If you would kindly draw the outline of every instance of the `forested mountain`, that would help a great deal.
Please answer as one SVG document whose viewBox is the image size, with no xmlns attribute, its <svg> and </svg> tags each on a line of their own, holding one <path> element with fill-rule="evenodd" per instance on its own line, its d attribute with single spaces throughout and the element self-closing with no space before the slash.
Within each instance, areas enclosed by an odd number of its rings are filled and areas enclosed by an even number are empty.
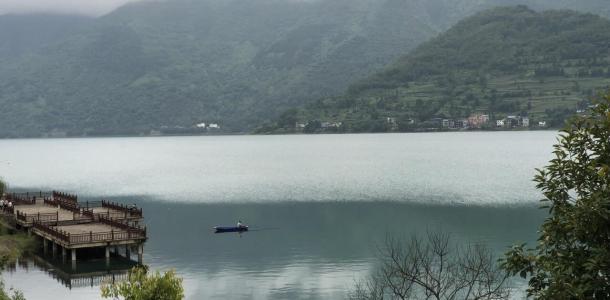
<svg viewBox="0 0 610 300">
<path fill-rule="evenodd" d="M 322 98 L 303 109 L 286 111 L 274 126 L 263 128 L 262 131 L 293 130 L 295 122 L 318 124 L 322 122 L 342 123 L 342 126 L 332 126 L 333 130 L 353 132 L 405 130 L 440 127 L 431 120 L 466 118 L 476 113 L 491 115 L 491 120 L 512 115 L 526 116 L 531 120 L 544 122 L 551 126 L 561 126 L 565 118 L 587 108 L 591 98 L 610 85 L 610 20 L 595 15 L 563 10 L 536 12 L 524 6 L 491 9 L 477 14 L 460 22 L 444 33 L 420 46 L 382 71 L 350 86 L 344 96 Z M 318 131 L 322 128 L 306 128 L 306 131 Z"/>
<path fill-rule="evenodd" d="M 602 0 L 590 0 L 573 3 L 568 1 L 468 0 L 327 0 L 305 1 L 277 0 L 169 0 L 165 1 L 145 1 L 124 6 L 109 14 L 93 20 L 80 19 L 58 34 L 26 33 L 27 25 L 41 20 L 35 16 L 21 16 L 22 25 L 1 26 L 0 33 L 3 37 L 28 37 L 17 48 L 10 38 L 0 39 L 0 52 L 7 53 L 0 69 L 0 136 L 36 136 L 52 134 L 83 135 L 128 134 L 148 134 L 153 130 L 180 131 L 201 122 L 220 124 L 223 131 L 248 131 L 264 121 L 273 119 L 287 109 L 340 94 L 352 83 L 367 77 L 466 16 L 491 6 L 532 1 L 537 7 L 566 7 L 604 13 L 608 10 Z"/>
<path fill-rule="evenodd" d="M 63 39 L 77 32 L 82 28 L 88 25 L 93 19 L 87 17 L 67 15 L 0 15 L 0 63 L 6 63 L 28 53 L 39 51 L 43 48 Z"/>
</svg>

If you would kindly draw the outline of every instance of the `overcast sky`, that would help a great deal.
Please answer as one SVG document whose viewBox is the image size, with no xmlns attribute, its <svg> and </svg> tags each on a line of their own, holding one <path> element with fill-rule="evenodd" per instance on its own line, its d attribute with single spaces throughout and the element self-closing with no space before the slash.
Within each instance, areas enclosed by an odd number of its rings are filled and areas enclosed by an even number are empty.
<svg viewBox="0 0 610 300">
<path fill-rule="evenodd" d="M 97 16 L 107 13 L 120 6 L 128 2 L 138 1 L 140 0 L 0 0 L 0 15 L 5 14 L 14 13 L 18 14 L 25 13 L 39 12 L 79 14 Z"/>
</svg>

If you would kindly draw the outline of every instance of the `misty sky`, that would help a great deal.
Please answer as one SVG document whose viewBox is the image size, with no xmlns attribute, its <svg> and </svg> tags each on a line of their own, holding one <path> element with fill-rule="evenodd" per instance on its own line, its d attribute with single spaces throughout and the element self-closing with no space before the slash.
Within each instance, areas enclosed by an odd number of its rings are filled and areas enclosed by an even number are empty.
<svg viewBox="0 0 610 300">
<path fill-rule="evenodd" d="M 27 13 L 37 13 L 41 12 L 52 13 L 60 13 L 79 14 L 97 16 L 107 13 L 120 6 L 128 2 L 133 2 L 139 0 L 0 0 L 0 15 L 12 13 L 18 14 Z"/>
</svg>

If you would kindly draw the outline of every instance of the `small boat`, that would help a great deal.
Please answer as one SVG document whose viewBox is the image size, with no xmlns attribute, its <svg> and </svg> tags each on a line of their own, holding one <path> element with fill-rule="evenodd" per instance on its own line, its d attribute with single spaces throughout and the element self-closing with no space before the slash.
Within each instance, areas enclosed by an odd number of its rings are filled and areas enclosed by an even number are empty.
<svg viewBox="0 0 610 300">
<path fill-rule="evenodd" d="M 216 233 L 233 232 L 243 232 L 248 231 L 248 226 L 243 226 L 239 227 L 235 226 L 231 227 L 225 227 L 218 226 L 214 227 Z"/>
</svg>

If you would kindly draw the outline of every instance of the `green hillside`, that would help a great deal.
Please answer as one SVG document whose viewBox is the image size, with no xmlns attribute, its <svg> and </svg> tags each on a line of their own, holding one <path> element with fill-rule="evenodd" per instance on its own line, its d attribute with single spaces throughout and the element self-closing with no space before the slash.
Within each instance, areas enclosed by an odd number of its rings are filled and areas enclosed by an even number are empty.
<svg viewBox="0 0 610 300">
<path fill-rule="evenodd" d="M 248 131 L 263 120 L 274 117 L 283 110 L 313 99 L 338 93 L 346 88 L 348 84 L 378 70 L 435 33 L 428 24 L 427 18 L 412 18 L 409 3 L 392 0 L 375 1 L 369 0 L 298 1 L 270 0 L 240 1 L 177 0 L 158 2 L 145 2 L 128 5 L 99 19 L 79 32 L 36 53 L 30 53 L 11 63 L 4 63 L 0 73 L 0 136 L 35 136 L 52 133 L 73 135 L 148 134 L 151 130 L 187 128 L 198 122 L 219 123 L 224 131 Z"/>
<path fill-rule="evenodd" d="M 260 131 L 293 131 L 295 122 L 315 124 L 306 131 L 320 131 L 315 122 L 341 122 L 342 126 L 332 130 L 360 132 L 402 130 L 406 131 L 438 127 L 430 121 L 436 118 L 460 119 L 475 113 L 489 114 L 492 120 L 511 115 L 527 116 L 535 122 L 544 121 L 551 126 L 560 126 L 565 118 L 586 107 L 591 97 L 601 90 L 607 89 L 610 83 L 610 21 L 601 17 L 564 10 L 538 12 L 521 6 L 499 8 L 485 11 L 462 21 L 441 35 L 422 45 L 381 72 L 350 86 L 342 97 L 322 98 L 303 109 L 286 111 L 277 123 L 263 127 Z"/>
<path fill-rule="evenodd" d="M 0 16 L 0 37 L 0 137 L 63 135 L 68 136 L 202 132 L 192 126 L 198 123 L 219 123 L 221 132 L 248 132 L 265 121 L 276 119 L 284 110 L 342 94 L 351 83 L 359 81 L 380 70 L 417 46 L 474 12 L 500 4 L 531 3 L 540 8 L 567 7 L 606 14 L 605 0 L 566 1 L 530 0 L 333 0 L 307 1 L 276 0 L 169 0 L 132 3 L 100 18 L 76 20 L 69 16 L 54 16 L 50 22 L 48 16 Z M 444 92 L 419 80 L 422 101 Z M 356 87 L 352 92 L 361 95 L 377 92 Z M 322 113 L 310 111 L 311 118 L 328 118 Z M 335 103 L 328 109 L 345 114 Z M 581 88 L 585 90 L 593 83 L 582 81 Z M 489 85 L 500 84 L 490 79 Z M 358 111 L 353 118 L 362 118 Z"/>
<path fill-rule="evenodd" d="M 68 15 L 62 15 L 43 14 L 39 15 L 0 15 L 0 63 L 5 64 L 20 57 L 26 53 L 40 51 L 44 48 L 55 42 L 78 32 L 80 28 L 87 26 L 93 19 L 87 17 Z"/>
</svg>

